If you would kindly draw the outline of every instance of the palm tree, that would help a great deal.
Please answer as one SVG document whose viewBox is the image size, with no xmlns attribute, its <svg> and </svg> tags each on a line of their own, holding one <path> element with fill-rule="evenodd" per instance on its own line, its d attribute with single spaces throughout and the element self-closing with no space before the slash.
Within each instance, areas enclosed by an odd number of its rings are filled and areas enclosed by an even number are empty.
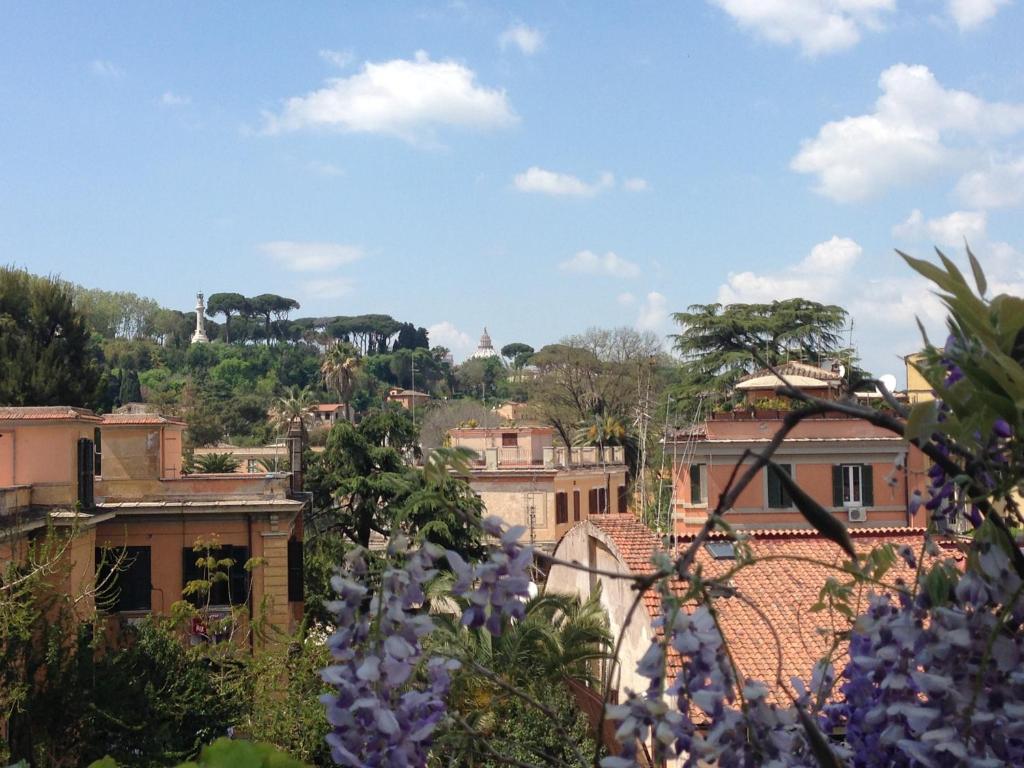
<svg viewBox="0 0 1024 768">
<path fill-rule="evenodd" d="M 455 677 L 449 699 L 454 711 L 479 734 L 484 734 L 499 751 L 516 750 L 516 745 L 504 743 L 511 737 L 510 724 L 502 718 L 515 714 L 539 716 L 547 722 L 549 713 L 574 713 L 561 723 L 548 722 L 544 727 L 557 743 L 574 731 L 577 737 L 586 735 L 587 727 L 576 705 L 572 704 L 568 686 L 570 681 L 600 692 L 602 666 L 612 655 L 612 641 L 607 618 L 600 601 L 600 589 L 596 589 L 585 602 L 575 595 L 545 593 L 526 602 L 524 617 L 519 621 L 505 621 L 500 635 L 495 637 L 483 629 L 468 629 L 460 625 L 458 616 L 438 616 L 439 629 L 432 641 L 438 644 L 435 652 L 458 659 L 462 664 L 462 672 Z M 579 749 L 563 742 L 564 758 L 572 764 L 578 764 Z M 513 688 L 549 709 L 539 713 L 521 697 L 512 692 Z M 455 605 L 450 598 L 432 601 L 435 611 L 442 612 Z M 591 751 L 586 749 L 587 766 Z M 479 764 L 491 765 L 489 760 Z"/>
<path fill-rule="evenodd" d="M 353 391 L 355 380 L 355 375 L 360 366 L 360 355 L 354 346 L 346 342 L 338 342 L 327 351 L 322 362 L 320 372 L 326 387 L 336 392 L 340 401 L 344 406 L 345 418 L 351 422 L 349 403 Z"/>
<path fill-rule="evenodd" d="M 300 390 L 296 385 L 286 390 L 284 395 L 278 398 L 271 408 L 270 417 L 274 427 L 283 432 L 287 431 L 294 422 L 298 421 L 303 427 L 307 426 L 311 418 L 311 411 L 316 405 L 312 393 L 307 389 Z"/>
<path fill-rule="evenodd" d="M 225 452 L 226 453 L 212 453 L 196 456 L 193 461 L 195 472 L 201 474 L 223 474 L 234 473 L 241 463 L 233 454 Z"/>
</svg>

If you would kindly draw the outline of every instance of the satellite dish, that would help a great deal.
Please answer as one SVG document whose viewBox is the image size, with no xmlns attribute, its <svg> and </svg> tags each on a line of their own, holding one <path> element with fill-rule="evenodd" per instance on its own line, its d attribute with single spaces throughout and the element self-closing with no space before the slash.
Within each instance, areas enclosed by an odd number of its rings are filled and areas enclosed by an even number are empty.
<svg viewBox="0 0 1024 768">
<path fill-rule="evenodd" d="M 890 394 L 896 391 L 897 381 L 896 377 L 892 374 L 884 374 L 878 378 L 880 382 Z"/>
<path fill-rule="evenodd" d="M 846 374 L 846 366 L 840 363 L 837 366 L 837 373 L 840 378 L 844 378 Z"/>
</svg>

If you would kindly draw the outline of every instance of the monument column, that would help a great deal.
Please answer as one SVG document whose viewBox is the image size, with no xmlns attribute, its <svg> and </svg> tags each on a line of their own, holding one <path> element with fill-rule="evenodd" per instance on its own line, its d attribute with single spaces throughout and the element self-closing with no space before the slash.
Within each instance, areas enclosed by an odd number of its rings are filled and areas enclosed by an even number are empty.
<svg viewBox="0 0 1024 768">
<path fill-rule="evenodd" d="M 197 302 L 195 310 L 196 314 L 196 327 L 191 339 L 192 344 L 209 342 L 204 325 L 204 296 L 201 292 L 197 294 Z"/>
</svg>

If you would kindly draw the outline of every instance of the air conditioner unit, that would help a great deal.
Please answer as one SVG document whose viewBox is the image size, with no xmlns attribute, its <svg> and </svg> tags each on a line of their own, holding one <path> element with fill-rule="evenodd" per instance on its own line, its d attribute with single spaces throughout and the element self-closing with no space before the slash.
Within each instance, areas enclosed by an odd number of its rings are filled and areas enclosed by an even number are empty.
<svg viewBox="0 0 1024 768">
<path fill-rule="evenodd" d="M 861 507 L 851 507 L 847 508 L 848 518 L 849 522 L 866 522 L 867 518 L 867 513 L 865 509 Z"/>
</svg>

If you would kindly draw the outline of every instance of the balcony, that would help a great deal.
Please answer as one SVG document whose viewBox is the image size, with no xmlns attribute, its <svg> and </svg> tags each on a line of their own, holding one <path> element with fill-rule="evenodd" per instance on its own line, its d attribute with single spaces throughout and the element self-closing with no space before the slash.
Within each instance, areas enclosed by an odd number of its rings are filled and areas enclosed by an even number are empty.
<svg viewBox="0 0 1024 768">
<path fill-rule="evenodd" d="M 624 447 L 620 446 L 590 446 L 566 448 L 562 447 L 544 446 L 539 459 L 534 457 L 529 449 L 522 447 L 499 447 L 487 448 L 479 455 L 474 465 L 487 470 L 516 469 L 553 469 L 615 465 L 621 465 L 625 463 Z"/>
</svg>

